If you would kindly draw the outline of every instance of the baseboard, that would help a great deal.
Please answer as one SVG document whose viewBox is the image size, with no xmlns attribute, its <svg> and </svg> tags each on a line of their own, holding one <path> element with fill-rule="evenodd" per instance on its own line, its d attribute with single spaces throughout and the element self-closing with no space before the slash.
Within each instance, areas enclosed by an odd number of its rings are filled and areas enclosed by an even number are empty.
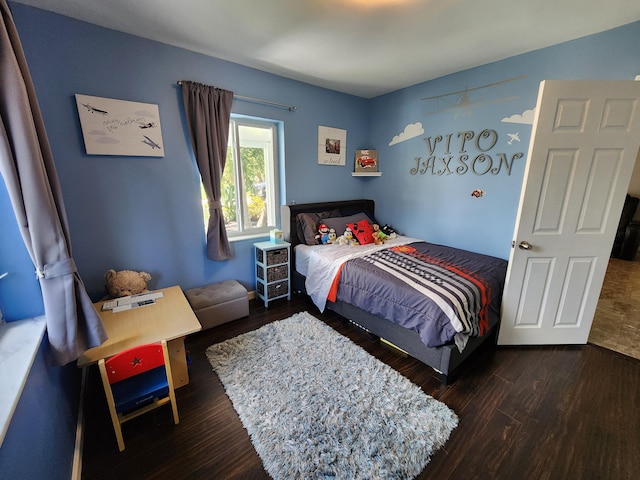
<svg viewBox="0 0 640 480">
<path fill-rule="evenodd" d="M 84 440 L 84 400 L 88 371 L 88 367 L 83 367 L 82 369 L 79 405 L 76 432 L 71 480 L 81 480 L 83 444 Z"/>
<path fill-rule="evenodd" d="M 248 299 L 251 300 L 256 298 L 256 292 L 254 291 L 249 291 L 248 294 Z"/>
</svg>

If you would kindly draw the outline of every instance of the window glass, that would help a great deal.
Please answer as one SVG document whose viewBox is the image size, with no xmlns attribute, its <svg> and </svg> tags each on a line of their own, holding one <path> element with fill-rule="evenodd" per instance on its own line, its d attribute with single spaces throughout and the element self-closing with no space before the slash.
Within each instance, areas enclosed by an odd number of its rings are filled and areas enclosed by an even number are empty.
<svg viewBox="0 0 640 480">
<path fill-rule="evenodd" d="M 226 161 L 221 183 L 222 193 L 221 200 L 227 232 L 229 236 L 266 232 L 276 226 L 277 220 L 278 190 L 277 173 L 277 125 L 272 122 L 252 119 L 231 118 Z M 208 220 L 208 202 L 202 189 L 203 207 L 206 228 Z"/>
</svg>

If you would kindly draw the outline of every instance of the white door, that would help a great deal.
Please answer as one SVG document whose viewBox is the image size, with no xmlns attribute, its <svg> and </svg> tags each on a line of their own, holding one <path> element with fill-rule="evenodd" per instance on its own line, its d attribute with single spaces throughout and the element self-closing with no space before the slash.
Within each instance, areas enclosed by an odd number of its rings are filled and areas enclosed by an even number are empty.
<svg viewBox="0 0 640 480">
<path fill-rule="evenodd" d="M 588 338 L 629 182 L 640 148 L 640 81 L 543 81 L 540 87 L 520 202 L 503 298 L 502 317 L 498 340 L 500 345 L 534 344 L 585 344 Z"/>
</svg>

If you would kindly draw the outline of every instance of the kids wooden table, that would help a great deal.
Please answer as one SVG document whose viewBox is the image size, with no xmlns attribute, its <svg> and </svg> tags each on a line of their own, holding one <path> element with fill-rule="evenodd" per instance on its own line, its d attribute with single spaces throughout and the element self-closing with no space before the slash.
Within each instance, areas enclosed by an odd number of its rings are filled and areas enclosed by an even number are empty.
<svg viewBox="0 0 640 480">
<path fill-rule="evenodd" d="M 102 311 L 103 301 L 93 304 L 103 321 L 109 338 L 101 345 L 85 351 L 78 359 L 77 363 L 78 367 L 86 366 L 125 350 L 134 346 L 166 340 L 168 344 L 172 374 L 175 388 L 186 385 L 189 381 L 184 344 L 184 336 L 200 331 L 202 327 L 187 300 L 180 286 L 173 286 L 156 291 L 163 293 L 163 297 L 156 299 L 155 304 L 143 306 L 124 311 L 114 312 L 110 310 Z"/>
</svg>

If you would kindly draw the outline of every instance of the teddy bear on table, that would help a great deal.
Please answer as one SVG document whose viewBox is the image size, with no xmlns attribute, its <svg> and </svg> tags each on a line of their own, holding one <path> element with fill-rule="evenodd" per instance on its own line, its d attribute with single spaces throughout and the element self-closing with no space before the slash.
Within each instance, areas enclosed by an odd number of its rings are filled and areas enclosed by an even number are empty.
<svg viewBox="0 0 640 480">
<path fill-rule="evenodd" d="M 140 272 L 128 270 L 122 270 L 117 272 L 111 268 L 105 275 L 106 282 L 105 287 L 107 292 L 111 298 L 115 298 L 133 295 L 148 292 L 147 283 L 151 279 L 151 275 L 146 272 Z"/>
</svg>

